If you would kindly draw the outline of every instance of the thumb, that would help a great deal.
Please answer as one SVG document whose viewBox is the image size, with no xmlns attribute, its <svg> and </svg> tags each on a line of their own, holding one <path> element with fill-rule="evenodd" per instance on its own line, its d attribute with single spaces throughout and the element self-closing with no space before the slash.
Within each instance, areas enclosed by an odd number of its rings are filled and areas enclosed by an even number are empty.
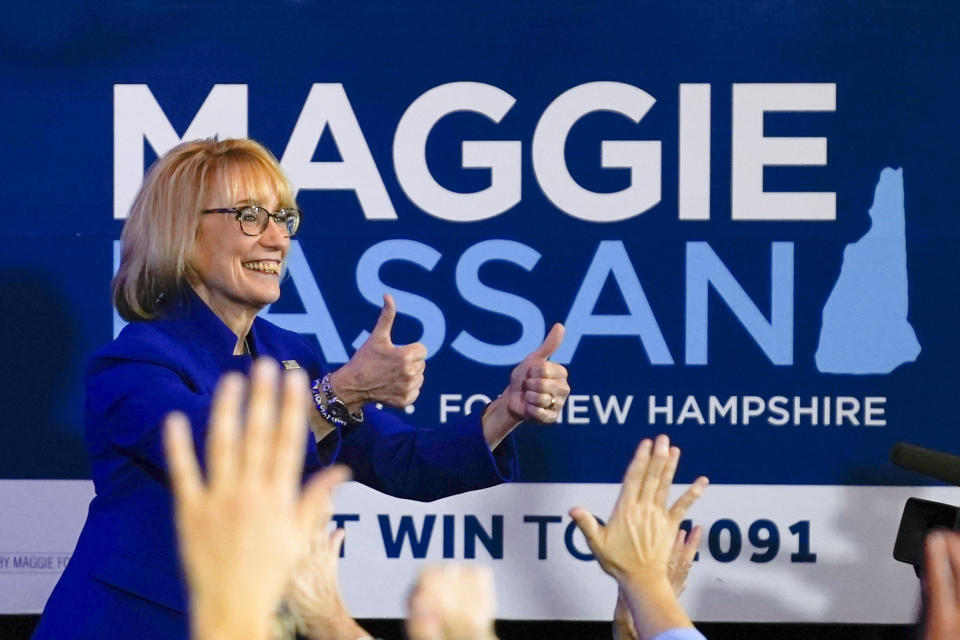
<svg viewBox="0 0 960 640">
<path fill-rule="evenodd" d="M 330 546 L 331 550 L 335 555 L 339 556 L 345 539 L 346 533 L 345 528 L 336 528 L 330 535 Z"/>
<path fill-rule="evenodd" d="M 328 522 L 333 512 L 332 491 L 341 483 L 350 479 L 350 471 L 345 465 L 335 465 L 312 475 L 302 490 L 299 507 L 301 523 L 307 530 L 313 531 L 315 527 L 324 525 Z"/>
<path fill-rule="evenodd" d="M 387 339 L 387 342 L 391 340 L 391 332 L 396 314 L 396 309 L 393 297 L 389 294 L 383 294 L 383 307 L 371 335 Z"/>
<path fill-rule="evenodd" d="M 592 552 L 596 555 L 596 546 L 599 542 L 598 537 L 601 529 L 600 525 L 594 516 L 586 510 L 580 507 L 575 507 L 570 510 L 569 514 L 585 537 Z"/>
<path fill-rule="evenodd" d="M 563 341 L 565 329 L 562 323 L 555 323 L 543 341 L 530 355 L 539 358 L 546 360 L 557 350 Z"/>
</svg>

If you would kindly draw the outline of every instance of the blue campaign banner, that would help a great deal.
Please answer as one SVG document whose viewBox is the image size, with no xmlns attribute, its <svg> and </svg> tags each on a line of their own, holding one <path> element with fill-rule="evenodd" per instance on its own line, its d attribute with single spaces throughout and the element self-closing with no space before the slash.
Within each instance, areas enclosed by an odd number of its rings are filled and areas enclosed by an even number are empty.
<svg viewBox="0 0 960 640">
<path fill-rule="evenodd" d="M 960 61 L 957 7 L 949 3 L 731 2 L 485 2 L 66 3 L 10 9 L 0 28 L 6 239 L 2 257 L 4 384 L 0 478 L 87 479 L 81 419 L 84 362 L 119 329 L 108 296 L 122 220 L 147 165 L 182 138 L 249 136 L 271 148 L 294 181 L 305 218 L 280 301 L 267 311 L 271 320 L 306 333 L 331 363 L 343 362 L 375 322 L 382 292 L 393 292 L 399 309 L 394 342 L 423 341 L 431 351 L 422 394 L 407 418 L 418 425 L 441 424 L 502 391 L 511 367 L 537 345 L 553 322 L 565 322 L 568 338 L 554 358 L 568 367 L 573 394 L 558 426 L 518 428 L 522 480 L 532 482 L 617 482 L 638 439 L 664 431 L 685 451 L 679 481 L 704 473 L 720 484 L 876 485 L 920 484 L 926 479 L 895 470 L 886 460 L 890 446 L 900 440 L 960 452 L 952 400 L 958 384 L 957 296 L 951 293 L 960 275 L 955 187 L 958 85 L 949 79 Z"/>
</svg>

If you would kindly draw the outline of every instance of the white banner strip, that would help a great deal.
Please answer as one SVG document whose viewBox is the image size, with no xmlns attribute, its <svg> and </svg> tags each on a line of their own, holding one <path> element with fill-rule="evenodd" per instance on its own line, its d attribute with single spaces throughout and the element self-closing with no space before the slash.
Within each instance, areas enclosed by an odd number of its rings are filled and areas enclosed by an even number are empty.
<svg viewBox="0 0 960 640">
<path fill-rule="evenodd" d="M 734 622 L 824 622 L 908 624 L 917 617 L 920 589 L 912 567 L 892 560 L 892 551 L 904 502 L 911 496 L 955 504 L 960 491 L 946 487 L 900 487 L 713 485 L 690 513 L 693 523 L 705 527 L 701 550 L 682 600 L 695 620 Z M 408 587 L 424 564 L 453 560 L 484 563 L 496 571 L 499 617 L 509 619 L 606 620 L 615 602 L 615 584 L 587 557 L 588 548 L 567 514 L 571 506 L 581 505 L 606 518 L 620 487 L 608 484 L 510 484 L 429 503 L 399 500 L 352 482 L 337 491 L 337 517 L 348 531 L 340 575 L 346 600 L 354 616 L 368 618 L 401 618 Z M 2 480 L 0 490 L 0 614 L 39 613 L 73 548 L 94 491 L 89 481 Z M 683 487 L 674 487 L 675 498 Z"/>
</svg>

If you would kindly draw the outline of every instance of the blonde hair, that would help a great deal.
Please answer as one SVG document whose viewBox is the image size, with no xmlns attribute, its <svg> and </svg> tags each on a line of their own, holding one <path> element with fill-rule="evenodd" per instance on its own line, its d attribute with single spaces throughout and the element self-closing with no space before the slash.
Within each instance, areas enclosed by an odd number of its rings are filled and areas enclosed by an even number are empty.
<svg viewBox="0 0 960 640">
<path fill-rule="evenodd" d="M 123 229 L 121 263 L 112 283 L 113 302 L 122 317 L 130 322 L 154 319 L 162 314 L 162 302 L 178 298 L 191 278 L 195 276 L 190 263 L 202 210 L 213 196 L 224 196 L 227 207 L 236 202 L 239 195 L 254 202 L 264 202 L 276 197 L 280 207 L 296 207 L 291 185 L 271 152 L 257 142 L 245 139 L 207 139 L 181 143 L 155 162 L 147 173 L 134 201 Z"/>
</svg>

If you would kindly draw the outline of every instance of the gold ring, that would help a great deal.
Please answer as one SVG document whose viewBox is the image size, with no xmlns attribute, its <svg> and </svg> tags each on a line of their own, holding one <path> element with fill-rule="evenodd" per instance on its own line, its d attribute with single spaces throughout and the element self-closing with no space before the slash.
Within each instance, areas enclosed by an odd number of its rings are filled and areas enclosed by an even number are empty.
<svg viewBox="0 0 960 640">
<path fill-rule="evenodd" d="M 556 397 L 551 394 L 550 395 L 550 399 L 551 397 L 550 403 L 546 408 L 549 410 L 553 410 L 556 406 L 557 402 L 556 401 Z"/>
</svg>

